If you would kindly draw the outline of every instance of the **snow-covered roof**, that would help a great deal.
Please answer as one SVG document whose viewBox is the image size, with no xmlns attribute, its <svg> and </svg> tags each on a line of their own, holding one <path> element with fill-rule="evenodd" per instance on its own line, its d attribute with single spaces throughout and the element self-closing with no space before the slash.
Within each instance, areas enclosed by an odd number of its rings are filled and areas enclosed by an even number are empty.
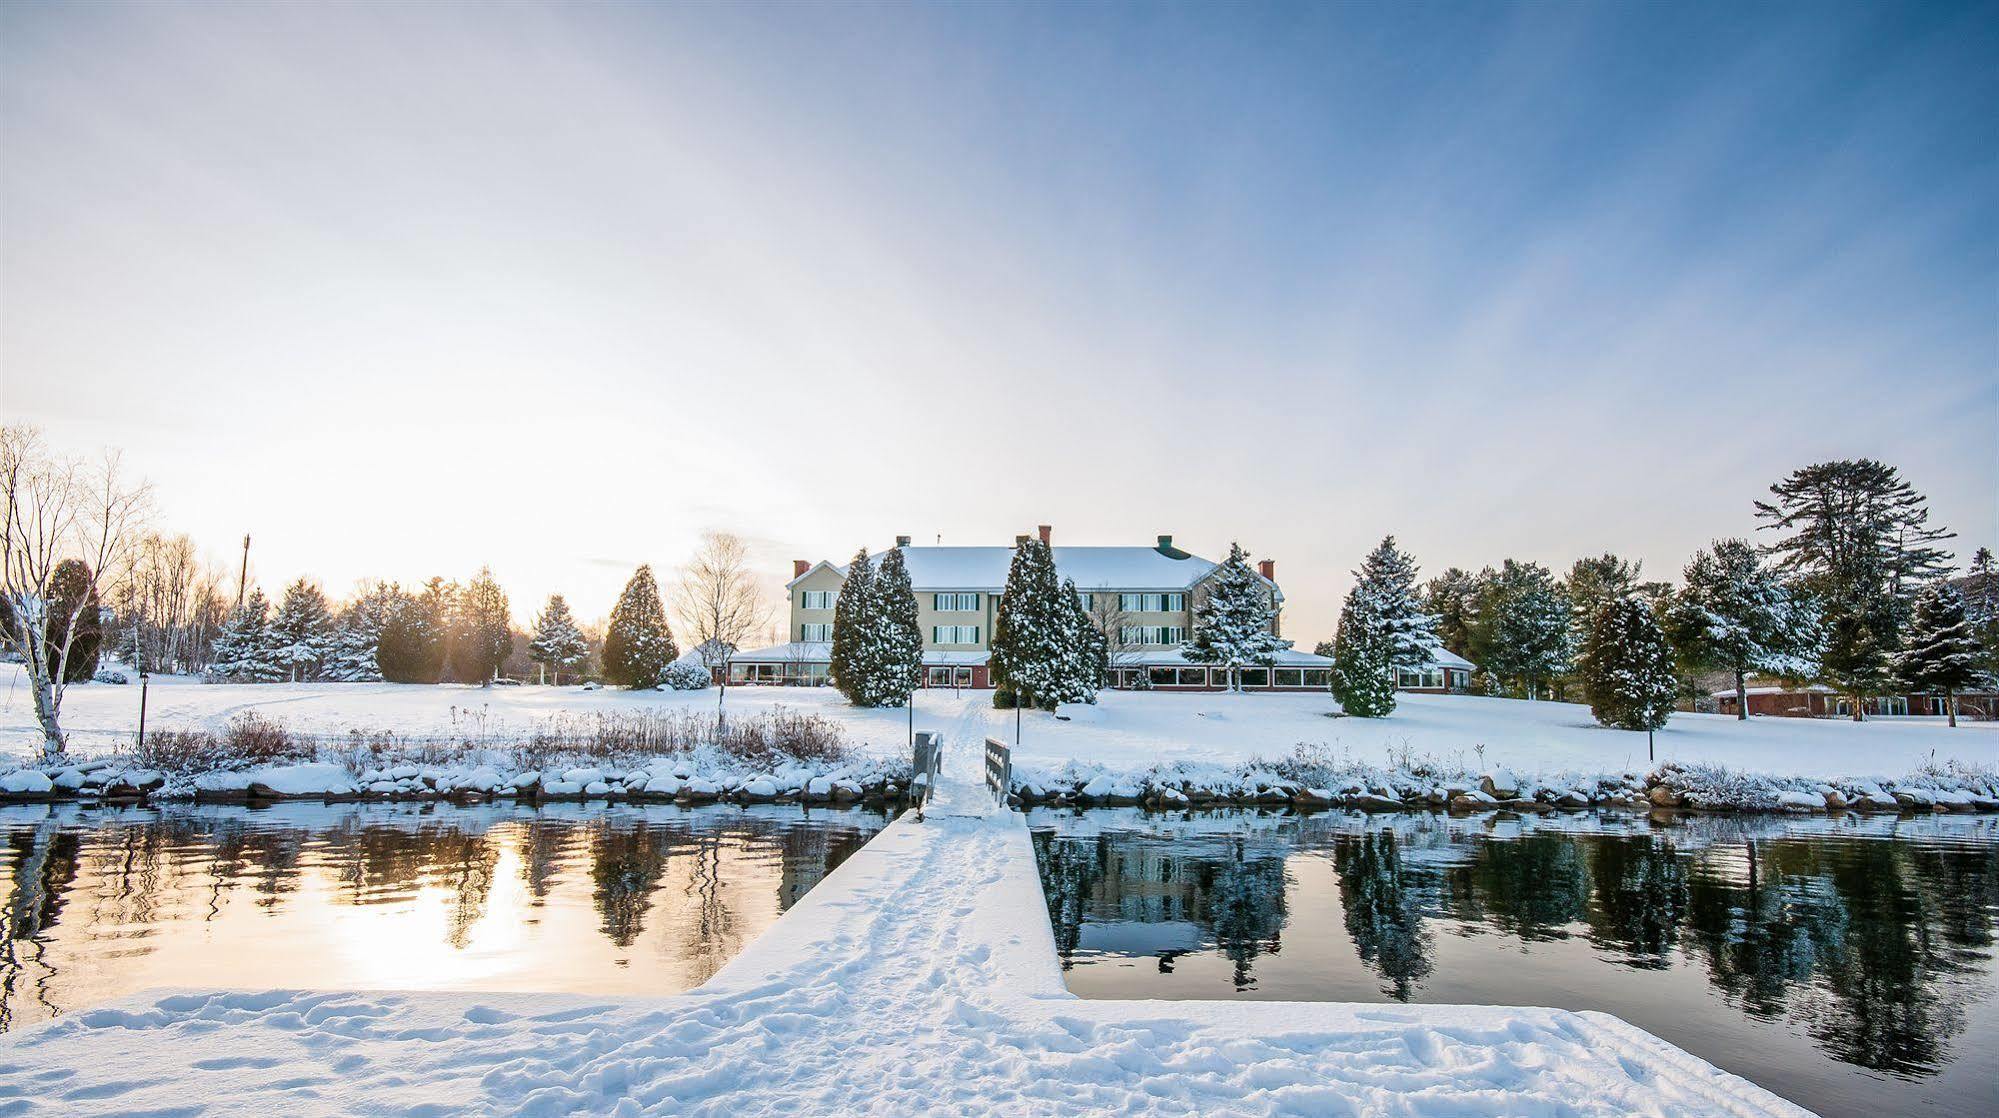
<svg viewBox="0 0 1999 1118">
<path fill-rule="evenodd" d="M 1154 547 L 1124 546 L 1059 546 L 1051 548 L 1059 576 L 1072 579 L 1081 590 L 1187 590 L 1215 569 L 1218 564 L 1197 556 L 1174 557 Z M 912 546 L 901 549 L 914 590 L 983 590 L 997 593 L 1003 590 L 1014 552 L 1012 546 Z M 870 557 L 878 562 L 884 552 Z"/>
<path fill-rule="evenodd" d="M 1154 651 L 1119 653 L 1113 656 L 1112 667 L 1196 667 L 1213 666 L 1190 661 L 1178 648 Z M 1276 651 L 1273 666 L 1289 668 L 1329 668 L 1333 662 L 1330 658 L 1294 649 L 1284 649 Z"/>
<path fill-rule="evenodd" d="M 774 663 L 797 664 L 830 662 L 831 646 L 829 642 L 794 641 L 758 649 L 739 652 L 732 658 L 735 663 Z M 982 651 L 931 650 L 923 652 L 922 661 L 926 666 L 974 666 L 986 664 L 989 653 Z"/>
<path fill-rule="evenodd" d="M 1439 648 L 1427 667 L 1476 670 L 1476 666 L 1472 662 L 1445 649 Z"/>
<path fill-rule="evenodd" d="M 797 641 L 751 650 L 739 651 L 732 658 L 734 662 L 779 662 L 790 663 L 824 661 L 830 660 L 831 642 L 815 642 Z"/>
</svg>

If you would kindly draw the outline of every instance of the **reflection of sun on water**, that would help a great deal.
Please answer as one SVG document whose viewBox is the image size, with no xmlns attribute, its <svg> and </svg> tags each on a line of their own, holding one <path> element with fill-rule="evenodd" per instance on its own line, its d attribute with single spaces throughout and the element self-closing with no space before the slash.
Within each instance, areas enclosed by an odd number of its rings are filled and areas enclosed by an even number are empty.
<svg viewBox="0 0 1999 1118">
<path fill-rule="evenodd" d="M 517 836 L 509 834 L 497 838 L 498 854 L 491 871 L 492 884 L 478 917 L 464 936 L 465 947 L 453 946 L 454 891 L 432 883 L 420 887 L 413 901 L 390 911 L 383 906 L 325 905 L 329 936 L 343 959 L 340 970 L 358 985 L 389 988 L 440 988 L 475 986 L 498 975 L 521 970 L 528 957 L 521 953 L 529 904 Z M 315 887 L 324 888 L 315 876 Z"/>
</svg>

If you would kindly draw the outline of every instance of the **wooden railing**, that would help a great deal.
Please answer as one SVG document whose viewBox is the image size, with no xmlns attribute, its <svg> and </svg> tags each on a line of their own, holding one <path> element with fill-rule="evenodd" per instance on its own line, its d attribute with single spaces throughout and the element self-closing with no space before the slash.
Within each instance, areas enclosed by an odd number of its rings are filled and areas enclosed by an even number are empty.
<svg viewBox="0 0 1999 1118">
<path fill-rule="evenodd" d="M 1011 747 L 998 739 L 987 737 L 985 744 L 985 759 L 986 781 L 989 791 L 1003 804 L 1011 792 Z"/>
<path fill-rule="evenodd" d="M 914 734 L 910 794 L 919 820 L 941 774 L 941 740 L 938 734 L 932 731 L 919 731 Z"/>
</svg>

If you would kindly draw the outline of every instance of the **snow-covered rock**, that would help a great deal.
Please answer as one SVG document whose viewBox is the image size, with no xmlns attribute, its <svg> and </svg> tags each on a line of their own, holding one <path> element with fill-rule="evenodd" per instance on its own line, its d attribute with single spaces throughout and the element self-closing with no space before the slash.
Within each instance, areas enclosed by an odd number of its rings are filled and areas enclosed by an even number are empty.
<svg viewBox="0 0 1999 1118">
<path fill-rule="evenodd" d="M 51 792 L 56 783 L 45 773 L 32 769 L 21 769 L 0 778 L 0 792 L 16 794 L 45 794 Z"/>
</svg>

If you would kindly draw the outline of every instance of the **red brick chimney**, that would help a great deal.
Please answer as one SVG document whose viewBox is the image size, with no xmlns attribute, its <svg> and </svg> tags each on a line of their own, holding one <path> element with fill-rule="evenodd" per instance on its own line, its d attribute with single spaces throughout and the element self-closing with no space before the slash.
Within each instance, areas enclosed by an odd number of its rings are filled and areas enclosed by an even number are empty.
<svg viewBox="0 0 1999 1118">
<path fill-rule="evenodd" d="M 1269 559 L 1259 560 L 1258 567 L 1259 572 L 1265 580 L 1274 582 L 1274 560 Z"/>
<path fill-rule="evenodd" d="M 1050 543 L 1052 531 L 1052 526 L 1045 524 L 1038 526 L 1039 540 L 1045 545 Z"/>
<path fill-rule="evenodd" d="M 794 578 L 802 576 L 807 572 L 811 565 L 809 561 L 804 559 L 794 559 Z"/>
</svg>

